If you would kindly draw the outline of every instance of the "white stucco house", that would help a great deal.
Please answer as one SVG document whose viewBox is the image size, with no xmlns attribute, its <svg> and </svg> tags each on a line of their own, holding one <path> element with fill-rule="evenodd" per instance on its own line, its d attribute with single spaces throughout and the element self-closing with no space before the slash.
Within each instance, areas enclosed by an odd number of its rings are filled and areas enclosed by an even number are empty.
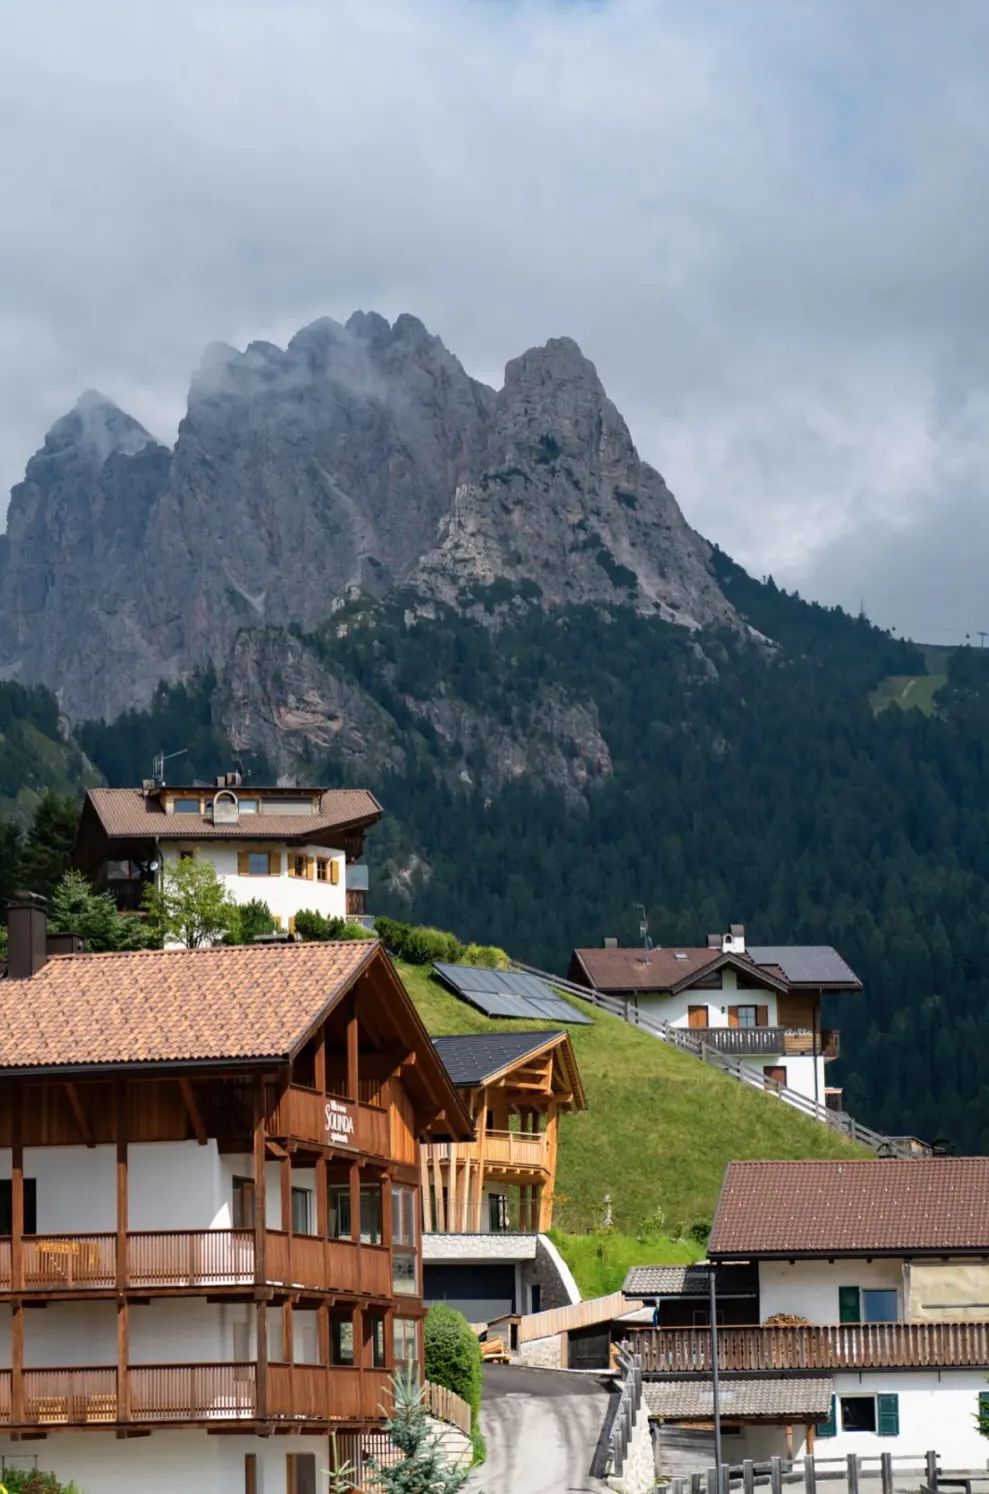
<svg viewBox="0 0 989 1494">
<path fill-rule="evenodd" d="M 945 1468 L 986 1468 L 989 1446 L 976 1425 L 989 1389 L 989 1158 L 920 1158 L 857 1161 L 735 1162 L 727 1169 L 709 1243 L 709 1258 L 718 1275 L 719 1354 L 726 1461 L 801 1456 L 812 1450 L 818 1458 L 873 1457 L 884 1452 L 919 1458 L 934 1449 Z M 660 1326 L 637 1335 L 648 1376 L 646 1403 L 659 1423 L 696 1421 L 712 1416 L 710 1329 Z M 751 1325 L 742 1326 L 720 1307 L 721 1273 L 743 1261 L 757 1267 L 759 1287 Z"/>
<path fill-rule="evenodd" d="M 744 925 L 732 925 L 728 933 L 710 935 L 705 946 L 676 945 L 662 948 L 621 948 L 612 940 L 603 947 L 574 949 L 568 973 L 570 980 L 622 1000 L 656 1022 L 692 1029 L 711 1047 L 762 1074 L 768 1087 L 783 1086 L 823 1108 L 842 1109 L 841 1089 L 828 1085 L 827 1064 L 839 1054 L 838 1030 L 821 1028 L 821 997 L 862 991 L 862 982 L 832 946 L 754 946 L 747 944 Z"/>
<path fill-rule="evenodd" d="M 111 892 L 121 909 L 139 909 L 145 886 L 166 866 L 192 855 L 213 864 L 232 902 L 265 901 L 280 929 L 293 932 L 295 915 L 304 908 L 331 917 L 367 920 L 368 871 L 362 860 L 365 833 L 381 817 L 381 806 L 368 790 L 315 787 L 244 787 L 237 773 L 219 777 L 212 787 L 146 784 L 139 788 L 97 788 L 86 794 L 73 860 L 98 886 Z"/>
</svg>

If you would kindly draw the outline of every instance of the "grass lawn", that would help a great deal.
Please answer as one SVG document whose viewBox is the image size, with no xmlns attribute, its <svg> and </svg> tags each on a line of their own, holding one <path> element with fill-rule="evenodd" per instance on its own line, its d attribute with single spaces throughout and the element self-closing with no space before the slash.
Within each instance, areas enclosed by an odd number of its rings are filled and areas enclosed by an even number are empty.
<svg viewBox="0 0 989 1494">
<path fill-rule="evenodd" d="M 690 1259 L 694 1256 L 656 1252 L 693 1250 L 692 1242 L 683 1240 L 692 1225 L 710 1223 L 728 1160 L 866 1156 L 867 1152 L 772 1097 L 745 1086 L 639 1030 L 574 998 L 571 1004 L 593 1019 L 591 1025 L 569 1028 L 586 1093 L 588 1110 L 561 1120 L 555 1223 L 564 1235 L 592 1236 L 573 1250 L 588 1270 L 608 1275 L 635 1262 L 625 1255 L 612 1267 L 596 1253 L 606 1194 L 610 1195 L 614 1230 L 627 1239 L 614 1250 L 630 1251 L 643 1241 L 642 1263 Z M 454 996 L 432 977 L 429 967 L 396 963 L 425 1024 L 433 1035 L 552 1028 L 548 1021 L 522 1022 L 488 1018 Z"/>
<path fill-rule="evenodd" d="M 636 1265 L 687 1264 L 704 1257 L 705 1248 L 702 1243 L 689 1239 L 674 1239 L 667 1235 L 643 1235 L 633 1238 L 613 1230 L 602 1230 L 588 1235 L 572 1234 L 553 1228 L 551 1236 L 575 1276 L 582 1295 L 586 1298 L 609 1294 L 620 1289 L 629 1268 Z"/>
<path fill-rule="evenodd" d="M 924 715 L 932 715 L 935 709 L 934 696 L 947 682 L 948 657 L 952 651 L 948 646 L 927 645 L 923 647 L 926 671 L 923 675 L 907 676 L 893 675 L 882 680 L 870 696 L 870 703 L 875 715 L 894 703 L 902 709 L 918 708 Z"/>
</svg>

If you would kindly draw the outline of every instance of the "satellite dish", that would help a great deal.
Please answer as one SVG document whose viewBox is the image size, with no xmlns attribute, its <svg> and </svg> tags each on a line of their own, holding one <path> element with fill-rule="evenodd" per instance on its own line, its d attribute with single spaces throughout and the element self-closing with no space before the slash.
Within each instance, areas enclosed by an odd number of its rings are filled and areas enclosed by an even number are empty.
<svg viewBox="0 0 989 1494">
<path fill-rule="evenodd" d="M 153 872 L 157 872 L 159 868 L 159 862 L 157 861 L 150 862 L 148 867 L 149 871 Z"/>
</svg>

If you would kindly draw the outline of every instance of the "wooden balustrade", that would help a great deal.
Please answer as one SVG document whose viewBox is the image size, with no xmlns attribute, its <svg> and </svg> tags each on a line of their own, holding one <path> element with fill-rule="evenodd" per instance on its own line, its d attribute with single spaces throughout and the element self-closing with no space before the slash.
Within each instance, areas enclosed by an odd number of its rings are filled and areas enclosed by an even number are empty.
<svg viewBox="0 0 989 1494">
<path fill-rule="evenodd" d="M 25 1237 L 23 1243 L 23 1284 L 25 1291 L 48 1292 L 81 1288 L 112 1288 L 116 1279 L 115 1235 L 108 1233 Z"/>
<path fill-rule="evenodd" d="M 357 1153 L 386 1157 L 390 1155 L 390 1128 L 388 1110 L 363 1103 L 357 1103 L 297 1086 L 290 1086 L 281 1093 L 268 1119 L 268 1133 L 272 1136 L 346 1148 Z"/>
<path fill-rule="evenodd" d="M 129 1372 L 130 1392 L 130 1420 L 137 1422 L 196 1422 L 206 1420 L 224 1421 L 250 1419 L 256 1415 L 256 1366 L 251 1363 L 229 1363 L 225 1364 L 133 1367 Z"/>
<path fill-rule="evenodd" d="M 359 1293 L 379 1297 L 391 1297 L 392 1291 L 390 1251 L 384 1247 L 364 1244 L 359 1248 L 349 1240 L 323 1240 L 317 1237 L 297 1235 L 290 1237 L 284 1231 L 268 1231 L 266 1238 L 266 1274 L 269 1282 L 321 1290 Z"/>
<path fill-rule="evenodd" d="M 989 1362 L 989 1323 L 928 1323 L 924 1322 L 791 1326 L 725 1327 L 719 1329 L 719 1368 L 723 1371 L 822 1370 L 925 1367 L 984 1368 Z M 655 1373 L 711 1373 L 711 1337 L 708 1329 L 673 1329 L 637 1328 L 628 1324 L 636 1352 L 640 1354 L 644 1371 Z"/>
<path fill-rule="evenodd" d="M 128 1283 L 136 1287 L 216 1286 L 252 1284 L 254 1279 L 254 1238 L 251 1230 L 166 1231 L 133 1233 L 128 1236 Z"/>
<path fill-rule="evenodd" d="M 23 1371 L 24 1423 L 37 1425 L 84 1424 L 117 1421 L 117 1380 L 115 1368 L 32 1369 Z"/>
<path fill-rule="evenodd" d="M 548 1138 L 545 1133 L 534 1134 L 511 1131 L 487 1130 L 483 1141 L 425 1144 L 422 1149 L 429 1162 L 435 1159 L 443 1163 L 448 1162 L 452 1150 L 458 1162 L 483 1162 L 487 1165 L 522 1169 L 529 1168 L 545 1170 L 548 1166 Z"/>
<path fill-rule="evenodd" d="M 386 1372 L 346 1366 L 294 1365 L 271 1363 L 268 1367 L 268 1415 L 277 1419 L 329 1421 L 379 1420 L 391 1412 L 390 1377 Z"/>
</svg>

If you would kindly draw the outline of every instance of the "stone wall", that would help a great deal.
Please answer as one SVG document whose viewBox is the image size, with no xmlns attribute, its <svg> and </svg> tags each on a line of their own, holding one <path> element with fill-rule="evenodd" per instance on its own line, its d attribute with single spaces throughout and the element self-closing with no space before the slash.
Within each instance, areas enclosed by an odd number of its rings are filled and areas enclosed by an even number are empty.
<svg viewBox="0 0 989 1494">
<path fill-rule="evenodd" d="M 521 1344 L 516 1353 L 512 1355 L 513 1362 L 536 1368 L 558 1369 L 566 1367 L 566 1337 L 563 1333 L 547 1337 L 530 1340 Z"/>
<path fill-rule="evenodd" d="M 634 1424 L 621 1473 L 609 1477 L 608 1481 L 612 1488 L 624 1494 L 646 1494 L 654 1488 L 656 1480 L 655 1457 L 647 1409 L 644 1403 L 640 1407 Z"/>
<path fill-rule="evenodd" d="M 568 1306 L 580 1300 L 580 1295 L 572 1275 L 553 1244 L 545 1235 L 539 1235 L 536 1242 L 535 1259 L 527 1271 L 530 1281 L 540 1287 L 540 1306 L 542 1310 Z"/>
</svg>

